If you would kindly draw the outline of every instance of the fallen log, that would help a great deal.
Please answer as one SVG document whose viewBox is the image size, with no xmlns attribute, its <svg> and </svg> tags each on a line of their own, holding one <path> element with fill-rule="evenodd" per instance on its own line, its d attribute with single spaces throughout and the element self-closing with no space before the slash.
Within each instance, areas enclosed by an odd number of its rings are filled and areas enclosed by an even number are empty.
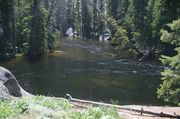
<svg viewBox="0 0 180 119">
<path fill-rule="evenodd" d="M 180 115 L 176 115 L 175 111 L 174 114 L 169 114 L 161 112 L 159 113 L 146 110 L 142 109 L 144 108 L 138 109 L 131 108 L 127 107 L 124 107 L 119 105 L 115 105 L 104 103 L 92 101 L 79 99 L 71 97 L 71 95 L 67 94 L 66 94 L 65 98 L 66 96 L 66 100 L 67 98 L 70 102 L 74 102 L 83 104 L 87 105 L 100 106 L 110 107 L 114 107 L 120 110 L 123 110 L 137 112 L 141 114 L 141 115 L 146 114 L 154 115 L 155 116 L 162 117 L 175 118 L 180 119 Z M 87 106 L 80 106 L 78 105 L 80 107 L 87 108 Z M 74 105 L 76 106 L 78 104 Z"/>
</svg>

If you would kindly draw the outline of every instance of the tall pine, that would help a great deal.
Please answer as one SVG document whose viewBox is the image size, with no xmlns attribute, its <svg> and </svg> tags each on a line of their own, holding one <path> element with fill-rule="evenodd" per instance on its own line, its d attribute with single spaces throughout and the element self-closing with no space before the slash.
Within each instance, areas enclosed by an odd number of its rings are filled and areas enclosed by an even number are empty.
<svg viewBox="0 0 180 119">
<path fill-rule="evenodd" d="M 82 15 L 81 17 L 82 19 L 82 37 L 89 38 L 91 37 L 91 16 L 88 5 L 88 0 L 81 0 L 82 4 L 82 13 L 81 11 Z"/>
<path fill-rule="evenodd" d="M 30 30 L 29 43 L 28 56 L 33 57 L 38 57 L 44 55 L 47 51 L 46 33 L 45 23 L 47 15 L 47 12 L 43 7 L 40 1 L 38 0 L 33 0 L 31 11 L 32 15 L 32 18 L 30 24 Z"/>
<path fill-rule="evenodd" d="M 15 12 L 13 11 L 15 11 L 14 7 L 15 9 L 15 4 L 13 0 L 1 0 L 0 3 L 0 60 L 6 60 L 11 58 L 15 56 Z"/>
<path fill-rule="evenodd" d="M 180 106 L 180 19 L 173 21 L 172 23 L 167 25 L 169 29 L 170 30 L 164 30 L 166 29 L 161 30 L 162 35 L 161 36 L 161 40 L 164 42 L 169 43 L 176 46 L 176 55 L 172 57 L 166 56 L 162 56 L 161 59 L 162 63 L 166 66 L 167 66 L 163 72 L 161 73 L 163 82 L 160 86 L 157 93 L 158 93 L 158 97 L 163 99 L 167 102 L 176 104 Z"/>
</svg>

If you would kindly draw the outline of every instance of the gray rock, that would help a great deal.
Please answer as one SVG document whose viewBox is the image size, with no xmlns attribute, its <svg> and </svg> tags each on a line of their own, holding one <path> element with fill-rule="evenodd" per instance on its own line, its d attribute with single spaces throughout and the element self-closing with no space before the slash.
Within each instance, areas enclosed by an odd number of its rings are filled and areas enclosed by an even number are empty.
<svg viewBox="0 0 180 119">
<path fill-rule="evenodd" d="M 0 100 L 10 100 L 11 98 L 10 94 L 8 90 L 2 83 L 1 81 L 0 83 Z"/>
<path fill-rule="evenodd" d="M 14 75 L 8 70 L 0 66 L 0 83 L 1 81 L 3 85 L 6 86 L 7 90 L 8 89 L 10 95 L 17 97 L 21 97 L 22 95 L 22 93 L 21 88 L 16 79 Z"/>
</svg>

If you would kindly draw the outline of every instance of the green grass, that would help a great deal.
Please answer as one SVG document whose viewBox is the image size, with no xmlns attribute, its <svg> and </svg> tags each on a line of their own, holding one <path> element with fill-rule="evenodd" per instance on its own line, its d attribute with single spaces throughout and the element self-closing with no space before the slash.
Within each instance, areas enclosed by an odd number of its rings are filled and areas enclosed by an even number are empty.
<svg viewBox="0 0 180 119">
<path fill-rule="evenodd" d="M 81 112 L 74 112 L 72 115 L 72 119 L 121 119 L 121 118 L 115 108 L 98 107 L 90 107 L 86 110 Z"/>
<path fill-rule="evenodd" d="M 7 117 L 14 116 L 15 116 L 26 111 L 28 109 L 29 105 L 27 101 L 23 100 L 15 100 L 11 101 L 0 101 L 0 119 L 3 119 Z"/>
<path fill-rule="evenodd" d="M 16 113 L 14 108 L 13 108 L 6 102 L 7 103 L 3 102 L 0 102 L 0 119 L 6 118 L 6 117 L 15 113 Z"/>
<path fill-rule="evenodd" d="M 34 118 L 38 116 L 40 118 L 44 118 L 46 117 L 54 119 L 54 118 L 65 119 L 121 119 L 116 109 L 117 108 L 98 107 L 90 107 L 86 109 L 77 109 L 72 106 L 67 100 L 57 100 L 51 97 L 39 96 L 35 96 L 35 97 L 30 99 L 26 98 L 18 99 L 20 100 L 4 101 L 0 101 L 0 119 L 3 119 L 8 117 L 8 119 L 12 117 L 13 119 L 17 118 L 18 119 L 22 119 L 26 117 L 30 118 Z M 41 108 L 46 111 L 42 111 L 42 110 L 37 111 L 37 108 L 34 107 L 37 105 L 44 108 Z M 48 111 L 46 110 L 47 108 L 48 110 Z"/>
<path fill-rule="evenodd" d="M 34 102 L 35 102 L 40 105 L 54 110 L 66 110 L 71 108 L 71 106 L 67 100 L 57 100 L 50 97 L 41 96 L 37 96 L 34 98 Z"/>
</svg>

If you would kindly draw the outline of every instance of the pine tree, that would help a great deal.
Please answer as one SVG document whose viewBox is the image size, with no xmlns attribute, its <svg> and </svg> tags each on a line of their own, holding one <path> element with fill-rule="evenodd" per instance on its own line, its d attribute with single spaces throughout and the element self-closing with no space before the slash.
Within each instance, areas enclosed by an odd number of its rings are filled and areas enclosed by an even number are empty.
<svg viewBox="0 0 180 119">
<path fill-rule="evenodd" d="M 98 20 L 99 20 L 99 23 L 98 23 L 98 31 L 100 32 L 98 34 L 102 34 L 106 26 L 106 24 L 105 23 L 107 22 L 104 19 L 101 14 L 103 14 L 105 16 L 106 13 L 105 13 L 105 8 L 104 8 L 105 7 L 105 4 L 106 2 L 104 2 L 104 0 L 99 0 L 98 4 L 99 4 L 99 11 L 100 11 L 100 13 L 98 13 Z M 100 13 L 102 13 L 100 14 Z"/>
<path fill-rule="evenodd" d="M 32 13 L 32 18 L 30 24 L 30 30 L 29 43 L 28 56 L 33 57 L 38 57 L 44 55 L 47 51 L 46 32 L 45 25 L 45 24 L 47 13 L 47 12 L 43 7 L 40 1 L 36 0 L 33 0 L 31 11 Z"/>
<path fill-rule="evenodd" d="M 113 17 L 113 19 L 118 20 L 119 16 L 118 17 L 119 12 L 118 14 L 119 10 L 118 12 L 119 8 L 119 0 L 109 0 L 108 3 L 108 9 L 109 15 Z"/>
<path fill-rule="evenodd" d="M 81 0 L 82 4 L 82 37 L 90 38 L 91 36 L 91 15 L 88 7 L 88 3 L 87 0 Z"/>
<path fill-rule="evenodd" d="M 18 50 L 19 53 L 27 54 L 27 51 L 29 46 L 29 42 L 30 28 L 30 22 L 32 17 L 31 12 L 32 0 L 18 0 L 16 4 L 16 10 L 17 8 L 16 15 L 17 13 L 16 17 L 17 21 L 16 19 L 16 26 L 17 32 L 16 30 L 17 38 L 17 45 L 16 43 Z"/>
<path fill-rule="evenodd" d="M 130 0 L 128 1 L 129 3 L 127 7 L 127 11 L 123 19 L 123 24 L 122 22 L 123 27 L 127 30 L 129 39 L 133 39 L 133 32 L 135 32 L 135 27 L 133 19 L 134 9 L 133 4 L 133 0 Z"/>
<path fill-rule="evenodd" d="M 167 66 L 168 66 L 161 74 L 162 76 L 163 84 L 160 85 L 160 87 L 157 92 L 159 98 L 163 98 L 166 102 L 172 103 L 180 105 L 180 19 L 174 21 L 170 24 L 168 24 L 169 30 L 161 30 L 162 35 L 161 36 L 161 40 L 164 42 L 171 43 L 169 44 L 176 45 L 177 48 L 175 49 L 177 53 L 178 54 L 172 57 L 166 56 L 162 56 L 161 59 L 162 63 Z"/>
<path fill-rule="evenodd" d="M 147 29 L 146 24 L 147 15 L 146 12 L 147 14 L 147 9 L 146 9 L 148 1 L 146 0 L 133 0 L 134 10 L 133 18 L 135 26 L 136 31 L 140 34 L 140 41 L 143 43 L 147 40 L 149 39 L 147 38 L 145 32 L 146 34 L 145 30 Z"/>
<path fill-rule="evenodd" d="M 0 33 L 1 31 L 0 36 L 0 60 L 6 60 L 11 58 L 15 56 L 15 16 L 14 9 L 15 11 L 14 6 L 15 6 L 14 1 L 10 0 L 1 0 L 0 3 Z"/>
<path fill-rule="evenodd" d="M 129 40 L 129 47 L 126 47 L 131 51 L 132 51 L 142 60 L 147 57 L 153 57 L 154 52 L 156 48 L 155 47 L 155 42 L 153 38 L 152 40 L 152 24 L 152 12 L 154 8 L 153 9 L 155 2 L 154 4 L 154 0 L 150 1 L 140 0 L 130 0 L 125 2 L 125 1 L 122 0 L 120 1 L 121 5 L 121 16 L 122 16 L 119 20 L 118 24 L 123 26 L 127 31 L 128 36 Z"/>
<path fill-rule="evenodd" d="M 167 23 L 171 23 L 172 21 L 177 19 L 180 18 L 180 12 L 179 8 L 180 4 L 179 0 L 161 0 L 160 3 L 159 9 L 160 11 L 160 17 L 158 21 L 158 24 L 159 32 L 161 28 L 165 28 Z M 163 53 L 163 54 L 168 55 L 175 53 L 173 52 L 174 46 L 170 44 L 164 43 L 159 44 L 161 45 L 161 49 Z"/>
<path fill-rule="evenodd" d="M 149 2 L 149 21 L 151 24 L 151 30 L 152 38 L 152 42 L 154 46 L 158 47 L 158 46 L 160 42 L 160 33 L 159 33 L 161 28 L 158 26 L 159 21 L 161 16 L 160 13 L 161 12 L 160 9 L 160 4 L 161 0 L 153 0 Z"/>
<path fill-rule="evenodd" d="M 73 0 L 68 0 L 67 3 L 67 22 L 69 26 L 70 27 L 74 27 L 74 4 Z"/>
<path fill-rule="evenodd" d="M 53 0 L 50 2 L 47 0 L 44 1 L 45 6 L 44 4 L 46 11 L 47 9 L 48 13 L 47 19 L 45 25 L 46 23 L 45 27 L 47 28 L 47 44 L 49 52 L 54 52 L 55 48 L 55 35 L 56 31 L 54 27 L 56 23 L 55 18 L 54 12 L 56 8 L 57 0 Z M 45 31 L 44 32 L 45 34 Z"/>
<path fill-rule="evenodd" d="M 159 24 L 160 28 L 162 26 L 164 26 L 168 23 L 172 22 L 174 20 L 179 18 L 180 17 L 180 13 L 179 8 L 180 4 L 179 0 L 161 0 L 160 3 L 160 8 L 159 6 L 161 18 L 159 20 Z"/>
<path fill-rule="evenodd" d="M 81 33 L 81 0 L 76 0 L 75 5 L 75 29 L 77 33 L 78 37 Z"/>
<path fill-rule="evenodd" d="M 98 4 L 98 0 L 93 0 L 93 29 L 92 29 L 95 37 L 97 37 L 98 33 L 97 35 L 98 31 L 98 14 L 97 10 Z"/>
<path fill-rule="evenodd" d="M 125 21 L 123 21 L 125 17 L 125 16 L 127 13 L 130 2 L 129 0 L 119 0 L 119 4 L 118 13 L 118 24 L 121 25 L 123 25 L 121 24 Z"/>
</svg>

